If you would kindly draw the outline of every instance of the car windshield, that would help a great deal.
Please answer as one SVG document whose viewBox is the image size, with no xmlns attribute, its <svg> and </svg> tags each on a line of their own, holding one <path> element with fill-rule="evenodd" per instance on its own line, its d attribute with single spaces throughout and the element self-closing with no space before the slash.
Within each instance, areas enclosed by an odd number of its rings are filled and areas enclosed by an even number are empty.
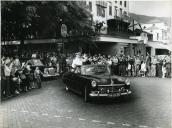
<svg viewBox="0 0 172 128">
<path fill-rule="evenodd" d="M 85 65 L 87 66 L 82 66 L 81 69 L 81 74 L 84 75 L 107 75 L 105 74 L 109 75 L 110 71 L 111 70 L 107 70 L 110 69 L 105 65 Z"/>
</svg>

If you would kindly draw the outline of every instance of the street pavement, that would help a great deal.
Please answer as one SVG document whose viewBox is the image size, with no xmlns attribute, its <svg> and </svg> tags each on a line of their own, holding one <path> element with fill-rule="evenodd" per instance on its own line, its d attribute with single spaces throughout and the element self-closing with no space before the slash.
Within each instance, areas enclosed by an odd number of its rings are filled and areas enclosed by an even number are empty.
<svg viewBox="0 0 172 128">
<path fill-rule="evenodd" d="M 132 85 L 131 87 L 134 92 L 129 96 L 121 98 L 110 99 L 106 98 L 94 98 L 90 103 L 85 103 L 83 97 L 77 95 L 71 92 L 65 92 L 64 85 L 60 78 L 56 80 L 43 82 L 43 87 L 40 89 L 35 89 L 28 92 L 1 102 L 0 109 L 0 128 L 172 128 L 172 101 L 171 92 L 172 88 L 170 79 L 154 78 L 130 78 Z"/>
</svg>

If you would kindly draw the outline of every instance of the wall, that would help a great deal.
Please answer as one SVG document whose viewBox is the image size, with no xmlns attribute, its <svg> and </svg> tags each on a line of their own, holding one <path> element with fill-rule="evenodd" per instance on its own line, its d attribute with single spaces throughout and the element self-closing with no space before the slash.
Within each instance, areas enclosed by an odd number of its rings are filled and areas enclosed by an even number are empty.
<svg viewBox="0 0 172 128">
<path fill-rule="evenodd" d="M 98 50 L 99 48 L 98 53 L 99 53 L 107 55 L 118 55 L 122 53 L 124 53 L 124 48 L 121 44 L 115 43 L 108 43 L 110 42 L 106 43 L 108 42 L 102 43 L 102 42 L 98 44 Z"/>
<path fill-rule="evenodd" d="M 142 28 L 146 27 L 144 30 L 149 33 L 153 34 L 153 41 L 161 41 L 165 42 L 165 39 L 166 41 L 169 37 L 168 38 L 167 27 L 168 29 L 167 25 L 166 25 L 163 23 L 147 23 L 149 24 L 144 24 L 140 25 L 142 26 Z M 149 27 L 153 27 L 153 25 L 156 29 L 151 30 L 150 28 L 149 30 Z M 157 38 L 157 32 L 159 34 L 159 38 Z"/>
<path fill-rule="evenodd" d="M 93 20 L 96 21 L 102 22 L 106 23 L 107 26 L 107 21 L 107 20 L 112 19 L 114 19 L 115 14 L 116 16 L 115 11 L 115 7 L 116 5 L 118 12 L 119 17 L 120 15 L 119 16 L 120 8 L 122 9 L 122 13 L 125 11 L 127 14 L 128 16 L 129 10 L 129 1 L 126 1 L 127 5 L 128 6 L 124 7 L 124 0 L 122 0 L 122 5 L 120 5 L 120 1 L 116 1 L 118 2 L 116 4 L 115 1 L 103 1 L 107 3 L 107 7 L 105 9 L 105 17 L 97 16 L 97 8 L 96 1 L 92 1 L 92 9 L 91 13 L 93 16 Z M 110 4 L 112 7 L 112 15 L 109 15 L 109 8 Z M 87 6 L 89 3 L 89 1 L 87 1 Z"/>
<path fill-rule="evenodd" d="M 136 44 L 134 47 L 134 55 L 140 55 L 138 56 L 143 55 L 145 58 L 146 54 L 146 46 L 143 44 Z"/>
</svg>

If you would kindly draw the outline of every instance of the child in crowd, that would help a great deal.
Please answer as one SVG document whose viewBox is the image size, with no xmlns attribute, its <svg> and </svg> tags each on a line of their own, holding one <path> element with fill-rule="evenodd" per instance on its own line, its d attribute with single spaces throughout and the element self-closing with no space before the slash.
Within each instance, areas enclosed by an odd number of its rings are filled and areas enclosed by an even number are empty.
<svg viewBox="0 0 172 128">
<path fill-rule="evenodd" d="M 142 77 L 145 77 L 146 69 L 146 64 L 143 60 L 141 63 L 141 67 L 140 74 Z"/>
<path fill-rule="evenodd" d="M 35 71 L 34 72 L 35 80 L 38 87 L 39 88 L 41 88 L 42 87 L 41 82 L 41 75 L 44 74 L 40 71 L 39 67 L 36 67 Z"/>
</svg>

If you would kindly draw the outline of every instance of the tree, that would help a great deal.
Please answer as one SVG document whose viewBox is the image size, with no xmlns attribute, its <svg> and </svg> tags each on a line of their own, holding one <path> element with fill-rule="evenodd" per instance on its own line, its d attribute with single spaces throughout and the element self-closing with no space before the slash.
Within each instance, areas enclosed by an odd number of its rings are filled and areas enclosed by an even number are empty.
<svg viewBox="0 0 172 128">
<path fill-rule="evenodd" d="M 27 38 L 29 38 L 31 34 L 35 37 L 37 36 L 40 38 L 51 38 L 55 36 L 56 30 L 60 28 L 58 28 L 58 24 L 60 24 L 60 20 L 68 26 L 68 30 L 74 35 L 77 35 L 77 33 L 82 33 L 80 34 L 81 36 L 84 32 L 82 31 L 90 30 L 90 23 L 89 25 L 91 13 L 88 11 L 82 6 L 80 6 L 82 2 L 72 1 L 20 1 L 2 1 L 2 33 L 7 33 L 9 34 L 8 38 L 7 36 L 2 36 L 7 38 L 4 38 L 10 40 L 14 38 L 16 39 Z"/>
<path fill-rule="evenodd" d="M 25 38 L 26 39 L 39 38 L 59 38 L 61 37 L 60 30 L 61 24 L 64 23 L 66 24 L 68 28 L 68 32 L 70 37 L 82 37 L 86 38 L 91 39 L 92 36 L 94 32 L 92 30 L 90 22 L 91 16 L 90 12 L 87 9 L 83 2 L 75 1 L 2 1 L 1 7 L 2 13 L 1 12 L 2 26 L 2 40 L 20 40 L 21 42 L 21 47 L 24 43 Z"/>
</svg>

